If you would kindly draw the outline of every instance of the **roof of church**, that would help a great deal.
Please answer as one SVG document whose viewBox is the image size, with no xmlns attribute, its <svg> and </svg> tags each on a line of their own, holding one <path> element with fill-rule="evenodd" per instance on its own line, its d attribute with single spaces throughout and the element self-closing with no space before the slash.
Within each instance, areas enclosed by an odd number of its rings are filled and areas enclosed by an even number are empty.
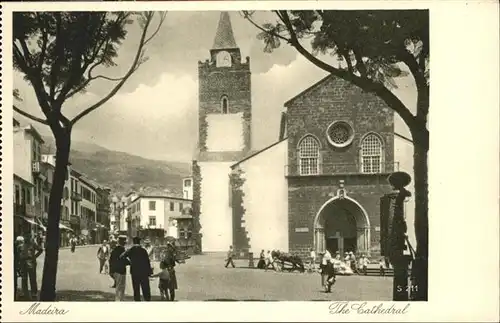
<svg viewBox="0 0 500 323">
<path fill-rule="evenodd" d="M 213 45 L 212 49 L 228 49 L 237 48 L 236 42 L 234 37 L 231 23 L 229 13 L 225 11 L 221 12 L 218 26 Z"/>
<path fill-rule="evenodd" d="M 323 78 L 309 87 L 304 90 L 295 96 L 284 103 L 285 108 L 286 107 L 298 98 L 309 92 L 325 82 L 334 76 L 333 74 L 329 74 Z"/>
<path fill-rule="evenodd" d="M 267 150 L 284 141 L 288 139 L 288 137 L 285 137 L 262 149 L 255 152 L 244 158 L 240 160 L 234 164 L 229 167 L 233 168 L 246 161 L 262 153 Z"/>
</svg>

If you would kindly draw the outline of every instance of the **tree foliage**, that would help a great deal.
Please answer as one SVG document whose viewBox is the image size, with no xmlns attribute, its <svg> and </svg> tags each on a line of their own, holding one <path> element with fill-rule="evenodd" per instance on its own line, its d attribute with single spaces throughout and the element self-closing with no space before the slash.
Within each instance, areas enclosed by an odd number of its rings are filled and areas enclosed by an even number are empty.
<svg viewBox="0 0 500 323">
<path fill-rule="evenodd" d="M 72 127 L 81 119 L 104 104 L 116 94 L 129 78 L 147 59 L 145 55 L 146 46 L 157 34 L 166 17 L 166 13 L 160 13 L 157 28 L 152 28 L 155 12 L 16 12 L 13 16 L 13 57 L 14 69 L 22 73 L 34 91 L 41 110 L 45 118 L 36 117 L 14 106 L 13 110 L 30 119 L 49 126 L 54 136 L 56 144 L 56 162 L 49 202 L 49 215 L 47 229 L 47 242 L 40 300 L 52 302 L 55 298 L 55 291 L 59 243 L 59 228 L 62 193 L 68 166 Z M 127 26 L 138 21 L 141 30 L 135 55 L 129 68 L 123 76 L 115 78 L 95 73 L 97 69 L 115 66 L 119 48 L 128 35 Z M 109 93 L 81 111 L 71 120 L 64 115 L 63 110 L 64 105 L 72 96 L 85 92 L 92 81 L 102 79 L 116 83 Z M 14 90 L 13 96 L 19 101 L 22 95 L 18 90 Z"/>
<path fill-rule="evenodd" d="M 258 37 L 265 43 L 264 52 L 271 52 L 285 42 L 294 48 L 304 57 L 318 67 L 363 89 L 376 95 L 400 116 L 410 130 L 414 146 L 415 220 L 415 231 L 417 243 L 416 258 L 413 269 L 416 275 L 417 289 L 415 300 L 427 300 L 428 284 L 428 164 L 429 134 L 427 123 L 429 103 L 429 10 L 364 10 L 360 11 L 344 10 L 331 11 L 325 10 L 293 11 L 274 11 L 277 17 L 277 22 L 260 24 L 254 19 L 254 12 L 242 11 L 243 17 L 260 30 Z M 393 92 L 397 85 L 396 78 L 409 75 L 414 78 L 417 92 L 416 112 L 411 111 Z M 319 58 L 318 54 L 335 56 L 340 63 L 337 67 Z M 302 41 L 310 41 L 311 52 L 303 45 Z"/>
<path fill-rule="evenodd" d="M 397 87 L 396 77 L 407 76 L 408 72 L 401 66 L 406 65 L 408 71 L 413 75 L 422 100 L 428 101 L 429 89 L 429 44 L 428 11 L 420 10 L 402 11 L 398 10 L 356 11 L 346 10 L 338 11 L 316 10 L 308 11 L 274 11 L 278 18 L 276 23 L 258 24 L 254 18 L 254 12 L 243 11 L 242 15 L 261 31 L 256 38 L 263 40 L 265 46 L 263 51 L 270 52 L 279 47 L 283 42 L 292 46 L 314 64 L 326 71 L 352 82 L 365 90 L 373 92 L 386 101 L 403 119 L 411 128 L 415 126 L 426 135 L 426 121 L 428 110 L 428 104 L 420 107 L 419 116 L 412 115 L 408 108 L 390 91 Z M 325 54 L 333 56 L 342 63 L 340 67 L 335 67 L 318 58 L 318 54 Z M 301 41 L 309 41 L 313 51 L 307 50 Z"/>
</svg>

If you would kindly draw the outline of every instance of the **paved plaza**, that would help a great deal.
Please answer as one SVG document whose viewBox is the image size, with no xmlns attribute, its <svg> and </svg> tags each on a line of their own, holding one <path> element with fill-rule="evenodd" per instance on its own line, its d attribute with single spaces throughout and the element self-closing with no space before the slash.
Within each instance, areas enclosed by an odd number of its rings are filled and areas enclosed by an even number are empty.
<svg viewBox="0 0 500 323">
<path fill-rule="evenodd" d="M 224 255 L 199 255 L 188 259 L 185 264 L 181 264 L 176 267 L 179 285 L 176 297 L 178 301 L 280 301 L 343 300 L 390 301 L 392 294 L 392 277 L 362 276 L 339 276 L 331 294 L 324 293 L 320 286 L 320 276 L 316 273 L 294 273 L 267 271 L 248 268 L 248 261 L 235 261 L 237 268 L 224 268 Z M 96 258 L 97 246 L 77 247 L 76 253 L 71 253 L 69 249 L 60 250 L 57 288 L 58 300 L 65 301 L 114 301 L 114 289 L 110 288 L 113 280 L 107 275 L 98 273 L 98 262 Z M 151 279 L 153 302 L 160 299 L 157 287 L 157 279 Z M 126 300 L 132 301 L 132 289 L 130 276 L 127 275 Z M 38 260 L 38 278 L 40 287 L 42 273 L 43 255 Z M 159 270 L 158 263 L 154 263 L 155 273 Z"/>
</svg>

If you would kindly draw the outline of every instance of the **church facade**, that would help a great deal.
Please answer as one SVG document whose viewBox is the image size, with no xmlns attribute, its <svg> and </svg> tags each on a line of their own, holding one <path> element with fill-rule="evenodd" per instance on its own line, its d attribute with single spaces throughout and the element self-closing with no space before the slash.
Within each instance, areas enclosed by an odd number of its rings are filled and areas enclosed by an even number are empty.
<svg viewBox="0 0 500 323">
<path fill-rule="evenodd" d="M 351 251 L 374 256 L 380 253 L 380 197 L 392 190 L 386 179 L 390 173 L 400 170 L 412 173 L 412 143 L 395 133 L 394 114 L 379 98 L 337 77 L 327 76 L 285 103 L 276 143 L 258 151 L 252 150 L 251 142 L 252 116 L 250 59 L 242 60 L 240 51 L 235 42 L 228 13 L 222 13 L 209 60 L 199 63 L 199 141 L 197 155 L 193 163 L 194 191 L 193 210 L 199 219 L 202 248 L 204 252 L 226 251 L 230 245 L 243 255 L 250 251 L 257 255 L 262 250 L 280 250 L 305 256 L 311 249 L 321 252 L 327 249 L 333 253 Z M 408 213 L 414 212 L 410 203 L 406 208 Z"/>
</svg>

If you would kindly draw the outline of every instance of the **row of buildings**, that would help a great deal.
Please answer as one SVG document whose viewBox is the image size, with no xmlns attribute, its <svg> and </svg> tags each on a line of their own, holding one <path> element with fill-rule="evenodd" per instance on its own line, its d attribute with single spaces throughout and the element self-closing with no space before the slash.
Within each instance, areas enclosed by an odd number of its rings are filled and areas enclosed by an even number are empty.
<svg viewBox="0 0 500 323">
<path fill-rule="evenodd" d="M 137 236 L 147 237 L 155 242 L 166 237 L 172 237 L 178 239 L 179 243 L 189 249 L 194 246 L 193 237 L 192 208 L 193 183 L 191 178 L 187 178 L 182 180 L 183 196 L 176 196 L 167 191 L 132 192 L 121 197 L 113 196 L 111 202 L 110 231 L 117 234 L 124 234 L 130 237 Z"/>
<path fill-rule="evenodd" d="M 29 233 L 33 236 L 43 232 L 47 224 L 49 208 L 49 199 L 55 168 L 55 155 L 49 154 L 42 154 L 43 139 L 39 132 L 31 125 L 23 126 L 14 118 L 13 123 L 14 153 L 14 235 L 19 235 Z M 60 226 L 62 246 L 67 245 L 71 236 L 75 236 L 85 243 L 98 243 L 107 238 L 109 229 L 110 201 L 110 189 L 93 181 L 77 170 L 69 163 L 61 203 L 61 217 Z"/>
<path fill-rule="evenodd" d="M 193 191 L 193 183 L 191 178 L 182 179 L 183 196 L 175 196 L 165 191 L 130 193 L 122 197 L 112 196 L 110 189 L 93 181 L 70 165 L 69 163 L 61 202 L 60 241 L 62 246 L 67 245 L 71 236 L 75 236 L 85 243 L 99 243 L 111 234 L 125 234 L 130 237 L 141 235 L 153 238 L 170 236 L 180 240 L 181 244 L 191 246 L 192 230 L 191 206 Z M 23 126 L 15 118 L 13 122 L 14 142 L 14 236 L 23 235 L 29 232 L 33 237 L 44 231 L 47 224 L 49 208 L 49 199 L 55 168 L 55 155 L 42 153 L 43 139 L 39 132 L 31 125 Z"/>
</svg>

